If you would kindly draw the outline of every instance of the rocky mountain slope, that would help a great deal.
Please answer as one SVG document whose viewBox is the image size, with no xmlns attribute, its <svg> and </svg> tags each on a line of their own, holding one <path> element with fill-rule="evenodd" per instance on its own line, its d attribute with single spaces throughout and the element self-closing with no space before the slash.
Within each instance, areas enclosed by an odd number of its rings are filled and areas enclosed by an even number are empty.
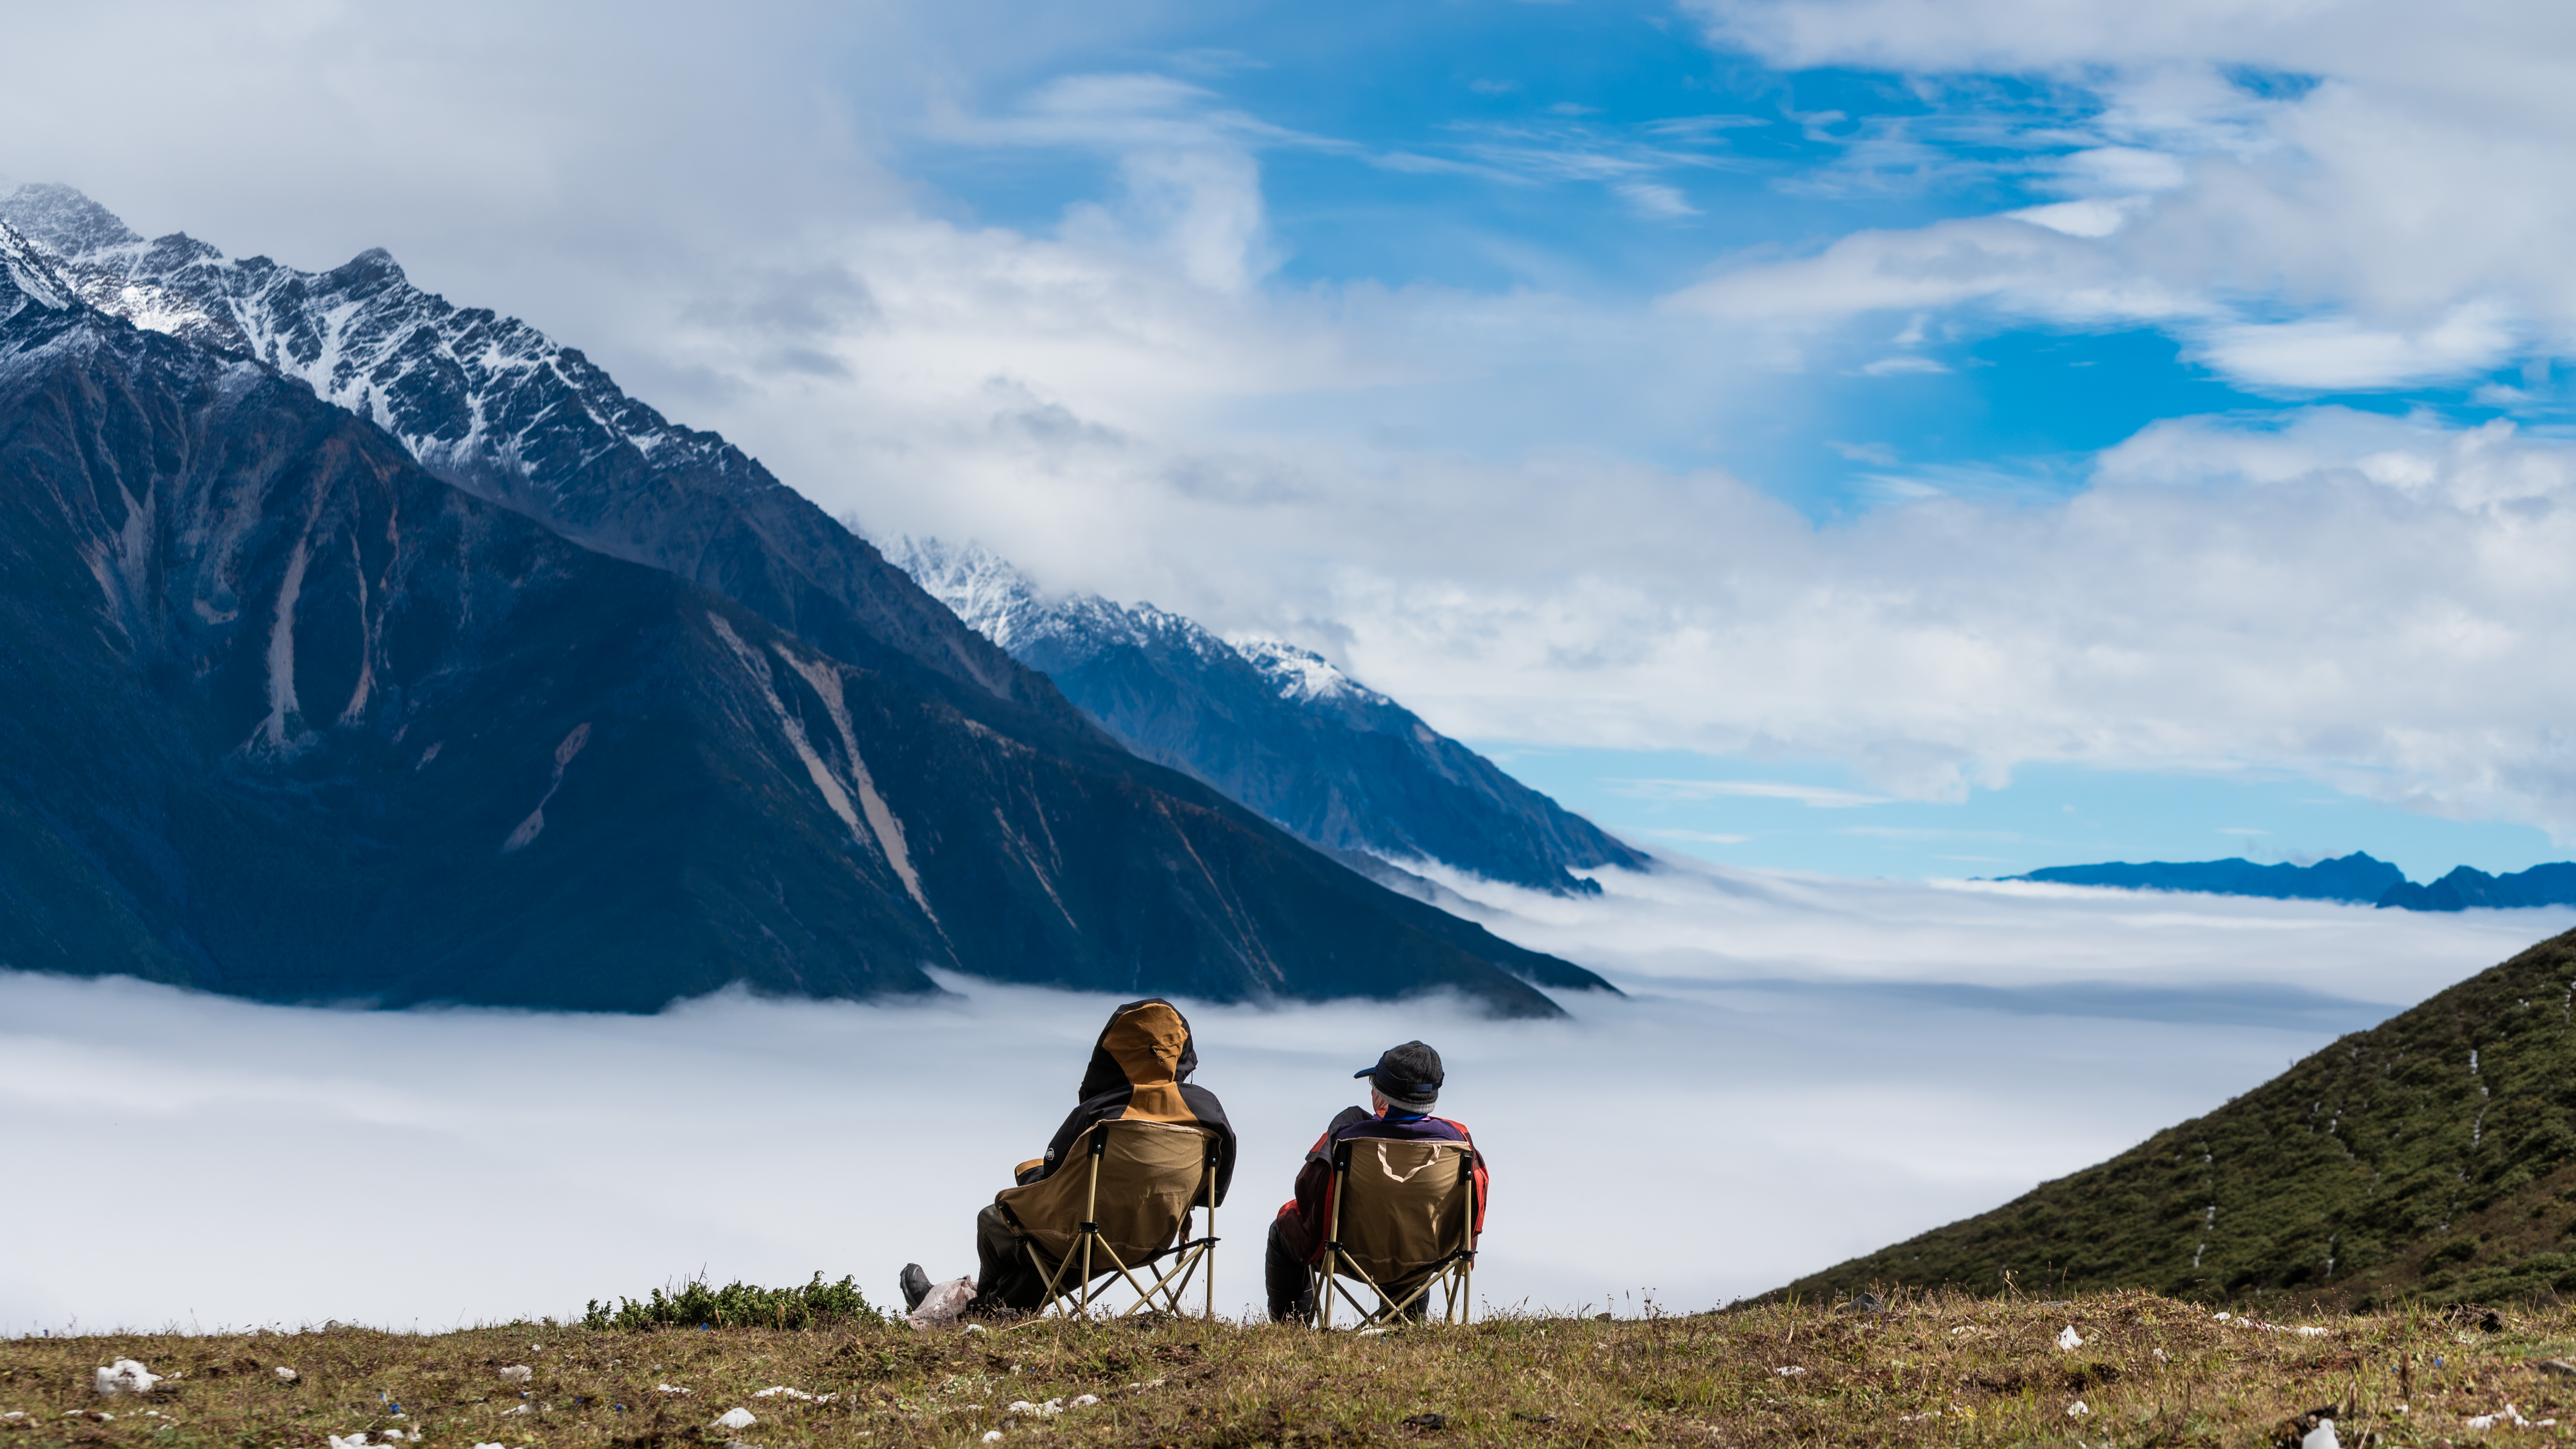
<svg viewBox="0 0 2576 1449">
<path fill-rule="evenodd" d="M 86 195 L 54 184 L 0 190 L 0 216 L 51 257 L 82 300 L 144 328 L 264 363 L 392 434 L 427 471 L 474 495 L 526 514 L 585 547 L 664 569 L 744 604 L 773 623 L 856 665 L 905 657 L 1016 704 L 1078 718 L 1051 687 L 962 624 L 860 539 L 720 436 L 679 426 L 625 393 L 581 353 L 490 309 L 460 308 L 411 284 L 390 255 L 374 249 L 331 271 L 307 273 L 258 257 L 238 260 L 181 233 L 147 241 Z"/>
<path fill-rule="evenodd" d="M 119 971 L 271 999 L 449 1000 L 641 1010 L 734 981 L 782 994 L 861 995 L 929 989 L 926 965 L 1027 982 L 1250 999 L 1457 990 L 1511 1014 L 1557 1010 L 1522 978 L 1580 987 L 1598 979 L 1366 882 L 1197 783 L 1118 750 L 1033 676 L 903 579 L 760 593 L 787 573 L 745 523 L 718 578 L 813 626 L 802 634 L 672 568 L 614 558 L 427 473 L 397 438 L 252 357 L 106 315 L 79 300 L 98 288 L 0 226 L 0 691 L 0 962 L 26 970 Z M 869 605 L 931 618 L 887 635 L 872 629 Z"/>
<path fill-rule="evenodd" d="M 1229 642 L 1183 616 L 1088 595 L 1050 599 L 989 549 L 906 539 L 887 545 L 888 557 L 1015 659 L 1048 675 L 1069 698 L 1133 752 L 1199 778 L 1318 847 L 1403 864 L 1427 858 L 1486 878 L 1557 892 L 1598 892 L 1591 880 L 1568 873 L 1605 866 L 1644 868 L 1651 860 L 1506 774 L 1484 757 L 1435 731 L 1395 701 L 1356 683 L 1313 652 L 1274 640 Z"/>
<path fill-rule="evenodd" d="M 2401 1294 L 2496 1303 L 2535 1291 L 2576 1292 L 2576 932 L 2547 940 L 2369 1031 L 2348 1035 L 2211 1114 L 2171 1127 L 2110 1161 L 2047 1184 L 2008 1205 L 1834 1267 L 1782 1289 L 1810 1300 L 1888 1284 L 1949 1285 L 1993 1293 L 2009 1280 L 2030 1293 L 2141 1287 L 2194 1298 L 2285 1296 L 2367 1306 Z"/>
</svg>

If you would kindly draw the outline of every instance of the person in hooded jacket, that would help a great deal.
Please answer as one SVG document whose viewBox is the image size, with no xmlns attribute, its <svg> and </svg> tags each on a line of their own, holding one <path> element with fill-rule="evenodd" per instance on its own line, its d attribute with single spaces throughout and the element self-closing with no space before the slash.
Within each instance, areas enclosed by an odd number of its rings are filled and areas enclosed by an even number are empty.
<svg viewBox="0 0 2576 1449">
<path fill-rule="evenodd" d="M 1049 1142 L 1043 1156 L 1020 1163 L 1013 1173 L 1018 1187 L 1042 1181 L 1064 1166 L 1077 1138 L 1101 1120 L 1138 1120 L 1198 1124 L 1213 1129 L 1220 1143 L 1215 1198 L 1222 1206 L 1236 1162 L 1237 1138 L 1215 1094 L 1189 1080 L 1199 1064 L 1187 1019 L 1167 999 L 1151 998 L 1116 1007 L 1099 1037 L 1077 1091 L 1077 1102 Z M 975 1218 L 979 1267 L 970 1313 L 1038 1308 L 1044 1298 L 1044 1280 L 1021 1247 L 997 1203 L 985 1206 Z M 917 1307 L 933 1286 L 919 1264 L 908 1264 L 901 1279 L 908 1309 Z"/>
</svg>

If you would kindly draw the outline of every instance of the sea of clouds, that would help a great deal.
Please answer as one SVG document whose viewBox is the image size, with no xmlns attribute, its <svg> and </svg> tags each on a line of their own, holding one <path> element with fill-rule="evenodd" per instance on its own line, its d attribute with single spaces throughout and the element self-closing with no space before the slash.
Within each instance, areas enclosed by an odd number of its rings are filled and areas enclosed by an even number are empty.
<svg viewBox="0 0 2576 1449">
<path fill-rule="evenodd" d="M 1844 881 L 1693 866 L 1609 879 L 1605 897 L 1574 902 L 1473 886 L 1498 929 L 1602 969 L 1626 994 L 1569 996 L 1566 1022 L 1493 1022 L 1452 1001 L 1251 1008 L 1188 1002 L 1208 1085 L 1225 1099 L 1243 1141 L 1218 1278 L 1222 1312 L 1255 1310 L 1260 1236 L 1308 1144 L 1382 1047 L 1418 1035 L 1447 1058 L 1444 1110 L 1468 1123 L 1494 1163 L 1495 1193 L 1477 1295 L 1488 1306 L 1703 1309 L 1990 1206 L 2221 1103 L 2327 1042 L 2576 923 L 2570 910 L 2429 915 L 2314 904 L 1973 884 Z M 944 1277 L 973 1271 L 971 1216 L 1060 1121 L 1112 998 L 947 978 L 948 998 L 903 1007 L 713 997 L 645 1017 L 464 1010 L 386 1012 L 259 1005 L 139 983 L 0 973 L 0 1157 L 16 1187 L 0 1201 L 0 1331 L 357 1323 L 424 1329 L 551 1314 L 696 1274 L 777 1284 L 851 1273 L 881 1302 L 907 1259 Z"/>
</svg>

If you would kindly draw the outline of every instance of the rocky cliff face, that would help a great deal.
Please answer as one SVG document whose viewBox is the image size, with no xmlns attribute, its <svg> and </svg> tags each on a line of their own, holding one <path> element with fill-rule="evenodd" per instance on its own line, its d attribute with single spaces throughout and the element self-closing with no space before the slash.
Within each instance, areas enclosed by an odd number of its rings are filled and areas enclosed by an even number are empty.
<svg viewBox="0 0 2576 1449">
<path fill-rule="evenodd" d="M 1184 617 L 1143 605 L 1131 608 L 1094 596 L 1048 598 L 990 550 L 907 539 L 889 545 L 889 558 L 1020 662 L 1047 674 L 1070 699 L 1136 754 L 1196 776 L 1318 847 L 1403 863 L 1431 860 L 1491 879 L 1557 892 L 1598 891 L 1596 884 L 1569 873 L 1604 866 L 1644 868 L 1651 860 L 1524 785 L 1386 696 L 1357 684 L 1316 653 L 1276 640 L 1227 641 Z"/>
<path fill-rule="evenodd" d="M 1580 985 L 1598 979 L 1368 884 L 1196 783 L 1117 751 L 1033 677 L 901 577 L 820 578 L 801 555 L 763 527 L 801 503 L 715 439 L 670 433 L 714 462 L 657 472 L 636 439 L 650 430 L 594 393 L 580 421 L 463 426 L 443 474 L 552 444 L 552 426 L 613 431 L 629 484 L 710 525 L 699 535 L 595 550 L 601 519 L 644 517 L 579 458 L 468 488 L 422 467 L 423 444 L 334 405 L 263 359 L 210 308 L 150 331 L 86 305 L 113 277 L 94 246 L 69 266 L 0 226 L 0 690 L 0 962 L 23 969 L 123 972 L 271 999 L 447 1000 L 639 1010 L 737 981 L 782 994 L 861 995 L 930 990 L 927 965 L 1018 981 L 1254 999 L 1458 990 L 1511 1014 L 1555 1010 L 1523 977 Z M 382 357 L 436 356 L 447 335 L 424 321 Z M 554 352 L 527 386 L 572 388 L 573 354 Z M 718 507 L 746 491 L 774 513 Z M 488 423 L 495 390 L 464 388 Z"/>
</svg>

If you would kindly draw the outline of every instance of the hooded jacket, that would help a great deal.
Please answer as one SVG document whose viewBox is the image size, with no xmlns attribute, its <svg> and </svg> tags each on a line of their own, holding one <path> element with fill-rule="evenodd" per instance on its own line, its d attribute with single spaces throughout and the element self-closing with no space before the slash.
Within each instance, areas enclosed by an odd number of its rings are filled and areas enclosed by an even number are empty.
<svg viewBox="0 0 2576 1449">
<path fill-rule="evenodd" d="M 1043 1158 L 1016 1176 L 1022 1186 L 1045 1179 L 1061 1166 L 1076 1139 L 1096 1121 L 1121 1119 L 1200 1124 L 1215 1130 L 1220 1143 L 1215 1196 L 1223 1203 L 1236 1162 L 1237 1138 L 1216 1095 L 1187 1081 L 1199 1065 L 1187 1019 L 1165 999 L 1151 998 L 1116 1007 L 1098 1040 L 1077 1094 L 1079 1101 L 1050 1142 Z"/>
</svg>

